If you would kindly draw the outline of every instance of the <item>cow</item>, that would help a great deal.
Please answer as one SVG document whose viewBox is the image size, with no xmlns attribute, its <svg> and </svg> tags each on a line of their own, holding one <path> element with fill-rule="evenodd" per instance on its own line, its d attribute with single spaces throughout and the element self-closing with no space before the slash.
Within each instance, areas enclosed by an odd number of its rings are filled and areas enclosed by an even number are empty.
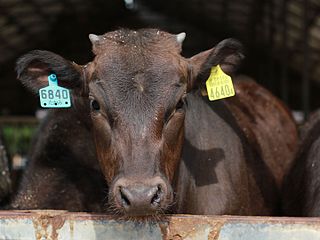
<svg viewBox="0 0 320 240">
<path fill-rule="evenodd" d="M 276 213 L 279 207 L 279 196 L 276 177 L 268 161 L 274 161 L 273 155 L 266 159 L 259 149 L 269 146 L 260 145 L 260 140 L 253 144 L 244 130 L 255 123 L 244 124 L 245 118 L 237 119 L 239 110 L 232 101 L 222 100 L 211 102 L 202 93 L 211 68 L 218 65 L 227 74 L 232 76 L 243 59 L 243 48 L 241 43 L 233 39 L 226 39 L 220 42 L 213 48 L 199 53 L 190 58 L 182 57 L 181 52 L 185 33 L 172 34 L 156 29 L 144 29 L 136 30 L 121 29 L 101 35 L 89 34 L 95 58 L 86 65 L 79 65 L 49 51 L 35 50 L 23 55 L 17 62 L 16 67 L 18 78 L 28 89 L 35 93 L 48 85 L 47 76 L 55 72 L 60 86 L 70 89 L 72 97 L 72 107 L 67 109 L 50 109 L 45 121 L 41 124 L 30 151 L 29 162 L 18 192 L 12 200 L 10 207 L 14 209 L 66 209 L 70 211 L 95 211 L 130 217 L 158 216 L 164 213 L 256 215 L 271 215 Z M 274 107 L 284 123 L 293 121 L 282 108 Z M 269 118 L 263 107 L 257 113 Z M 253 122 L 256 118 L 255 113 L 249 111 Z M 277 101 L 270 97 L 264 99 L 273 99 L 270 104 L 277 105 Z M 240 96 L 245 100 L 247 93 L 243 92 Z M 247 105 L 256 103 L 250 100 Z M 258 120 L 255 124 L 263 125 Z"/>
<path fill-rule="evenodd" d="M 315 111 L 301 127 L 300 132 L 300 137 L 301 139 L 299 149 L 292 165 L 285 178 L 282 190 L 283 211 L 285 215 L 290 216 L 319 217 L 320 215 L 320 201 L 319 190 L 320 186 L 318 173 L 320 165 L 319 157 L 320 137 L 320 110 Z"/>
</svg>

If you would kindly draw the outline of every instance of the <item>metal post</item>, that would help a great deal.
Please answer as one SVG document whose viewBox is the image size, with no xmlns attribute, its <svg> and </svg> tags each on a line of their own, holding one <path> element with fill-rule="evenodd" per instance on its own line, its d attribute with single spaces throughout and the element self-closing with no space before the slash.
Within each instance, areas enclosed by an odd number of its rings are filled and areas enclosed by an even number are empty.
<svg viewBox="0 0 320 240">
<path fill-rule="evenodd" d="M 259 57 L 260 52 L 256 46 L 260 46 L 265 42 L 258 37 L 259 30 L 258 32 L 258 27 L 261 28 L 263 22 L 262 20 L 264 16 L 264 9 L 266 2 L 267 1 L 263 0 L 261 1 L 253 1 L 251 5 L 251 8 L 250 13 L 248 19 L 248 42 L 252 49 L 252 53 L 253 57 L 257 62 L 256 61 L 258 79 L 257 79 L 260 84 L 265 85 L 265 73 L 264 69 L 265 63 L 266 62 L 264 58 Z"/>
<path fill-rule="evenodd" d="M 288 0 L 283 0 L 282 3 L 281 17 L 282 25 L 282 32 L 281 36 L 282 40 L 282 57 L 281 61 L 282 61 L 281 67 L 282 65 L 281 72 L 281 97 L 284 102 L 288 104 L 289 97 L 288 91 L 289 93 L 288 84 L 288 47 L 287 40 L 288 42 L 287 34 L 288 36 L 287 28 L 288 24 L 287 23 L 287 14 Z"/>
<path fill-rule="evenodd" d="M 306 117 L 309 115 L 310 111 L 310 85 L 309 72 L 310 60 L 309 43 L 308 45 L 309 39 L 309 26 L 308 22 L 309 6 L 309 0 L 304 0 L 303 3 L 304 3 L 303 16 L 303 30 L 302 34 L 303 46 L 303 66 L 302 87 L 302 107 Z"/>
<path fill-rule="evenodd" d="M 274 69 L 274 36 L 275 30 L 274 11 L 274 4 L 273 0 L 271 0 L 266 3 L 267 11 L 266 16 L 268 20 L 268 26 L 267 24 L 268 31 L 267 42 L 268 49 L 267 56 L 268 62 L 267 75 L 266 73 L 268 87 L 274 92 L 276 88 L 274 82 L 275 84 Z"/>
<path fill-rule="evenodd" d="M 222 11 L 221 12 L 221 24 L 224 24 L 221 26 L 226 26 L 228 23 L 228 13 L 229 1 L 222 1 L 221 4 Z"/>
</svg>

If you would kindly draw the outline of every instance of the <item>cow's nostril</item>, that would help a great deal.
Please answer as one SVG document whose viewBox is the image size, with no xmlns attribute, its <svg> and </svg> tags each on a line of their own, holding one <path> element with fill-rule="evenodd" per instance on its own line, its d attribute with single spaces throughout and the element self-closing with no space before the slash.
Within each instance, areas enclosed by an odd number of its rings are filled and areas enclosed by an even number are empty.
<svg viewBox="0 0 320 240">
<path fill-rule="evenodd" d="M 151 204 L 155 206 L 161 205 L 160 204 L 163 193 L 162 189 L 160 185 L 158 185 L 157 189 L 154 195 L 151 200 Z"/>
<path fill-rule="evenodd" d="M 125 207 L 129 207 L 131 204 L 128 198 L 124 192 L 123 192 L 122 188 L 119 189 L 120 193 L 121 201 L 123 206 Z"/>
</svg>

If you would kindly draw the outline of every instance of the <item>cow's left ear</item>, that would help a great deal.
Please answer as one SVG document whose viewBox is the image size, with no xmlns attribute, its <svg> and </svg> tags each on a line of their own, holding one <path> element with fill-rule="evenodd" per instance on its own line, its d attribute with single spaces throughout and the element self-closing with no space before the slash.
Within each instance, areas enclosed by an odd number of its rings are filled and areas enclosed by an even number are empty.
<svg viewBox="0 0 320 240">
<path fill-rule="evenodd" d="M 59 86 L 65 87 L 71 89 L 81 88 L 83 84 L 82 71 L 81 72 L 82 67 L 65 59 L 62 57 L 52 52 L 41 50 L 33 50 L 22 56 L 17 60 L 16 67 L 17 76 L 20 81 L 29 89 L 34 93 L 38 93 L 39 89 L 48 86 L 48 77 L 51 73 L 55 73 L 57 76 Z"/>
<path fill-rule="evenodd" d="M 188 83 L 188 88 L 189 90 L 205 83 L 205 82 L 209 78 L 211 67 L 219 65 L 225 73 L 232 76 L 236 70 L 239 66 L 241 62 L 244 57 L 242 44 L 238 41 L 234 39 L 225 39 L 219 43 L 213 48 L 209 50 L 200 53 L 194 56 L 189 59 L 190 67 L 190 79 Z"/>
</svg>

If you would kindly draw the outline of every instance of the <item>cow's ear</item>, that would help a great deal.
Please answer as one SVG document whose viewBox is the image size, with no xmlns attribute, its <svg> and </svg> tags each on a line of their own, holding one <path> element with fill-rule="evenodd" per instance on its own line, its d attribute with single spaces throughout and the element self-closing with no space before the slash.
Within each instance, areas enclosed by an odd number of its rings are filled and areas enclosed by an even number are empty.
<svg viewBox="0 0 320 240">
<path fill-rule="evenodd" d="M 234 39 L 225 39 L 219 43 L 213 48 L 209 50 L 200 53 L 196 55 L 189 59 L 191 71 L 190 72 L 191 76 L 188 84 L 188 88 L 191 89 L 196 87 L 200 85 L 204 85 L 210 74 L 210 71 L 213 66 L 221 65 L 220 66 L 225 73 L 232 76 L 236 70 L 239 66 L 241 62 L 244 57 L 242 44 L 238 41 Z"/>
<path fill-rule="evenodd" d="M 51 73 L 55 73 L 57 76 L 59 86 L 62 86 L 71 89 L 79 88 L 83 85 L 82 82 L 82 77 L 81 66 L 71 62 L 56 54 L 48 51 L 38 50 L 34 50 L 22 56 L 17 60 L 16 67 L 17 76 L 20 81 L 28 88 L 33 92 L 37 93 L 39 89 L 48 86 L 48 77 Z"/>
</svg>

